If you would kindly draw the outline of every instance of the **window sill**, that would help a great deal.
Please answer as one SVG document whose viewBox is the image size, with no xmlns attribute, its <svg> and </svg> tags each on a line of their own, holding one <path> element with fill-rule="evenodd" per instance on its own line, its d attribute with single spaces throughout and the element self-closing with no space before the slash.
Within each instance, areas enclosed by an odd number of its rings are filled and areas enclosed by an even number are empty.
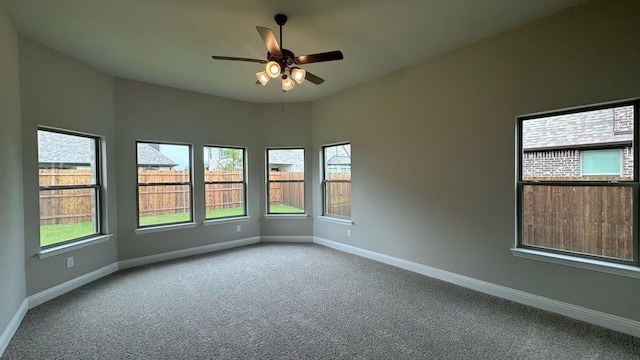
<svg viewBox="0 0 640 360">
<path fill-rule="evenodd" d="M 168 225 L 164 225 L 149 227 L 135 229 L 134 232 L 137 235 L 149 233 L 163 232 L 166 231 L 177 230 L 196 227 L 197 224 L 194 221 L 189 223 L 184 223 Z"/>
<path fill-rule="evenodd" d="M 318 216 L 318 220 L 324 221 L 327 222 L 335 223 L 348 226 L 351 226 L 355 224 L 351 219 L 344 219 L 331 217 L 325 216 Z"/>
<path fill-rule="evenodd" d="M 80 241 L 46 249 L 41 251 L 36 255 L 41 259 L 42 259 L 54 256 L 76 250 L 85 247 L 104 242 L 110 239 L 115 235 L 112 234 L 108 234 L 104 235 L 99 235 L 86 239 Z"/>
<path fill-rule="evenodd" d="M 304 219 L 308 218 L 308 214 L 304 214 L 300 213 L 302 214 L 268 214 L 264 215 L 265 220 L 266 219 Z"/>
<path fill-rule="evenodd" d="M 237 217 L 233 217 L 216 219 L 208 219 L 203 221 L 203 226 L 207 226 L 226 223 L 241 222 L 248 221 L 250 218 L 250 216 L 241 216 Z"/>
<path fill-rule="evenodd" d="M 640 267 L 614 263 L 598 260 L 588 259 L 566 255 L 558 254 L 535 250 L 516 248 L 512 248 L 511 251 L 514 256 L 529 259 L 569 266 L 590 270 L 602 272 L 635 278 L 640 278 Z"/>
</svg>

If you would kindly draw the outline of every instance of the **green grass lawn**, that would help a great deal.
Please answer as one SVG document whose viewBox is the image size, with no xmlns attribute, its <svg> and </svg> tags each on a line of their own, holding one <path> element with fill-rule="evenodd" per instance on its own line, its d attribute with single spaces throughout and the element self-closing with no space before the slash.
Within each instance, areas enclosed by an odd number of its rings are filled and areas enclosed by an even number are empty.
<svg viewBox="0 0 640 360">
<path fill-rule="evenodd" d="M 54 244 L 68 240 L 81 237 L 88 236 L 94 233 L 93 225 L 92 222 L 83 222 L 79 223 L 50 225 L 44 225 L 40 226 L 40 236 L 41 246 L 45 246 Z"/>
<path fill-rule="evenodd" d="M 93 226 L 92 222 L 80 222 L 80 223 L 49 225 L 44 225 L 40 226 L 40 240 L 41 246 L 45 246 L 54 244 L 81 237 L 88 236 L 94 234 Z M 157 225 L 189 221 L 189 213 L 179 213 L 178 214 L 174 214 L 140 217 L 140 225 L 143 226 Z"/>
<path fill-rule="evenodd" d="M 304 213 L 304 209 L 299 208 L 286 205 L 271 205 L 269 211 L 271 213 Z"/>
<path fill-rule="evenodd" d="M 185 212 L 182 213 L 170 214 L 165 215 L 147 216 L 140 217 L 140 226 L 145 226 L 165 224 L 171 223 L 186 222 L 190 221 L 190 214 Z"/>
<path fill-rule="evenodd" d="M 234 208 L 221 209 L 207 210 L 206 213 L 206 219 L 213 219 L 227 217 L 237 216 L 241 216 L 245 213 L 243 207 L 236 207 Z"/>
<path fill-rule="evenodd" d="M 82 222 L 80 223 L 49 225 L 42 225 L 40 228 L 40 238 L 41 246 L 51 245 L 65 241 L 94 234 L 93 224 L 90 222 Z M 174 214 L 140 217 L 140 226 L 160 225 L 172 223 L 185 222 L 189 221 L 189 213 Z M 208 210 L 206 213 L 206 219 L 212 219 L 236 216 L 242 216 L 244 211 L 242 207 L 235 208 Z M 273 205 L 269 208 L 271 213 L 304 213 L 305 210 L 285 205 Z"/>
</svg>

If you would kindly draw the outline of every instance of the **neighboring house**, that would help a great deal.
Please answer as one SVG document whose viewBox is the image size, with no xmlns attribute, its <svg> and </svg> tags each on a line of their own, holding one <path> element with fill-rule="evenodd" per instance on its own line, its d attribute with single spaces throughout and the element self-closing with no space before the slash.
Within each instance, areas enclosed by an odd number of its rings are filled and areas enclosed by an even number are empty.
<svg viewBox="0 0 640 360">
<path fill-rule="evenodd" d="M 40 169 L 90 169 L 94 164 L 94 155 L 93 142 L 86 138 L 71 136 L 59 133 L 47 131 L 38 131 L 38 160 Z M 137 154 L 139 167 L 145 169 L 171 169 L 179 164 L 145 143 L 139 143 Z"/>
<path fill-rule="evenodd" d="M 326 171 L 330 173 L 351 173 L 351 153 L 350 144 L 347 145 L 337 146 L 325 148 L 326 167 Z"/>
<path fill-rule="evenodd" d="M 87 169 L 92 168 L 95 156 L 93 143 L 90 139 L 46 131 L 38 131 L 38 160 L 40 169 Z"/>
<path fill-rule="evenodd" d="M 304 172 L 304 153 L 295 149 L 271 149 L 269 152 L 269 163 L 268 165 L 269 171 L 286 172 Z M 350 145 L 344 145 L 330 148 L 332 152 L 324 155 L 327 157 L 327 171 L 337 173 L 351 173 L 351 167 Z M 204 155 L 205 161 L 205 170 L 215 170 L 222 164 L 228 161 L 228 156 L 220 152 L 220 148 L 213 147 L 207 148 Z"/>
<path fill-rule="evenodd" d="M 152 147 L 146 143 L 137 143 L 137 156 L 138 166 L 140 169 L 153 170 L 169 170 L 179 165 L 180 164 L 173 160 Z"/>
<path fill-rule="evenodd" d="M 332 173 L 351 173 L 351 160 L 350 156 L 345 156 L 335 155 L 327 160 L 327 172 Z"/>
<path fill-rule="evenodd" d="M 597 177 L 608 179 L 633 179 L 633 152 L 632 148 L 633 132 L 633 110 L 631 106 L 614 108 L 525 120 L 522 125 L 523 165 L 523 180 L 536 180 L 569 179 L 580 180 Z"/>
<path fill-rule="evenodd" d="M 278 150 L 279 149 L 274 149 L 269 151 L 269 162 L 268 166 L 270 171 L 287 172 L 304 172 L 304 153 L 301 151 L 290 151 L 286 149 Z"/>
</svg>

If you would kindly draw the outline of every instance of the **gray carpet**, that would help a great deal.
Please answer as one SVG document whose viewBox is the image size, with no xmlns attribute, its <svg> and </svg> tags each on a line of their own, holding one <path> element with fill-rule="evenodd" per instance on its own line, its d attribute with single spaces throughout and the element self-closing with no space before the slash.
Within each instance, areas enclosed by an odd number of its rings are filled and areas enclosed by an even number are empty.
<svg viewBox="0 0 640 360">
<path fill-rule="evenodd" d="M 29 310 L 1 359 L 457 359 L 640 359 L 640 339 L 473 291 L 390 266 L 313 244 L 259 244 L 216 253 L 176 260 L 118 272 Z"/>
</svg>

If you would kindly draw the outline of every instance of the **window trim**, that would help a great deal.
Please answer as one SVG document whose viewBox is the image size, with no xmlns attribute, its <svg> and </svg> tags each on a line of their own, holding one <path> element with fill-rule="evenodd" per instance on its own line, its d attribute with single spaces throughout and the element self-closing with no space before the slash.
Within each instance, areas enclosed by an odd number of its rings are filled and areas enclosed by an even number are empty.
<svg viewBox="0 0 640 360">
<path fill-rule="evenodd" d="M 307 176 L 306 171 L 306 152 L 304 147 L 269 147 L 265 149 L 266 164 L 265 168 L 266 172 L 265 174 L 266 186 L 266 205 L 265 218 L 286 218 L 284 217 L 298 218 L 307 217 L 306 181 Z M 303 158 L 303 180 L 269 180 L 269 174 L 271 171 L 269 157 L 269 150 L 302 150 Z M 304 205 L 303 212 L 290 213 L 282 212 L 270 212 L 270 187 L 271 183 L 303 183 L 303 203 Z"/>
<path fill-rule="evenodd" d="M 515 247 L 511 252 L 516 256 L 540 260 L 541 257 L 549 257 L 548 261 L 568 265 L 576 262 L 576 266 L 586 268 L 582 264 L 595 264 L 599 266 L 624 267 L 636 268 L 640 266 L 640 247 L 638 226 L 640 213 L 638 204 L 640 163 L 639 121 L 640 99 L 630 99 L 578 107 L 555 111 L 543 112 L 516 117 L 516 236 Z M 632 142 L 633 156 L 633 175 L 631 180 L 622 179 L 614 181 L 546 180 L 523 180 L 523 122 L 534 119 L 621 107 L 633 105 L 633 138 Z M 580 186 L 631 187 L 633 200 L 631 221 L 632 251 L 632 260 L 627 260 L 590 254 L 523 244 L 524 209 L 524 189 L 527 185 L 566 186 Z M 580 155 L 580 173 L 582 173 L 582 155 Z M 623 172 L 623 161 L 621 152 L 621 175 Z M 588 268 L 597 270 L 593 265 Z M 561 259 L 556 261 L 552 259 Z"/>
<path fill-rule="evenodd" d="M 41 191 L 79 189 L 93 189 L 93 193 L 95 197 L 95 203 L 94 207 L 95 215 L 95 232 L 91 234 L 43 246 L 41 235 L 39 229 L 39 240 L 40 252 L 52 251 L 58 248 L 73 246 L 75 244 L 85 242 L 103 236 L 103 202 L 104 190 L 102 178 L 102 146 L 103 138 L 101 136 L 75 131 L 65 130 L 43 126 L 38 126 L 36 131 L 43 131 L 72 136 L 87 138 L 94 141 L 95 171 L 95 179 L 94 184 L 86 185 L 63 185 L 41 186 L 39 183 L 38 198 L 40 198 Z M 39 152 L 39 143 L 37 145 Z M 38 165 L 38 173 L 40 168 Z"/>
<path fill-rule="evenodd" d="M 512 255 L 517 257 L 539 261 L 590 270 L 640 279 L 640 267 L 630 264 L 622 264 L 615 262 L 606 261 L 599 259 L 591 259 L 563 254 L 550 253 L 545 251 L 541 251 L 536 249 L 520 248 L 511 248 Z"/>
<path fill-rule="evenodd" d="M 135 152 L 136 159 L 135 163 L 136 193 L 136 229 L 133 229 L 135 233 L 153 232 L 156 229 L 160 230 L 176 228 L 176 225 L 185 225 L 194 224 L 193 188 L 193 145 L 189 143 L 185 143 L 166 141 L 144 140 L 135 140 Z M 138 143 L 149 144 L 156 144 L 177 145 L 188 146 L 189 150 L 189 182 L 168 182 L 146 183 L 140 183 L 138 175 L 139 167 L 137 158 L 138 152 Z M 140 186 L 174 186 L 177 185 L 189 185 L 189 212 L 190 218 L 184 221 L 156 224 L 140 226 Z"/>
<path fill-rule="evenodd" d="M 247 202 L 247 189 L 248 185 L 247 176 L 247 147 L 214 145 L 203 145 L 203 150 L 206 148 L 233 149 L 238 150 L 242 150 L 242 165 L 243 179 L 239 181 L 208 181 L 204 180 L 204 173 L 203 171 L 204 193 L 205 198 L 204 205 L 204 223 L 219 222 L 227 220 L 239 219 L 248 217 Z M 207 218 L 206 189 L 207 186 L 213 184 L 243 184 L 243 213 L 240 215 L 225 216 L 223 217 Z"/>
<path fill-rule="evenodd" d="M 351 142 L 345 141 L 347 142 L 343 142 L 328 144 L 321 146 L 321 163 L 322 173 L 321 185 L 322 203 L 322 213 L 321 217 L 328 219 L 333 219 L 338 220 L 341 222 L 350 223 L 352 216 L 344 216 L 333 214 L 327 213 L 327 183 L 347 183 L 351 184 L 352 181 L 351 178 L 352 171 L 349 171 L 350 176 L 350 180 L 327 180 L 327 168 L 326 164 L 325 151 L 327 148 L 347 145 L 351 145 Z M 338 174 L 341 172 L 337 172 Z M 351 197 L 350 200 L 351 203 Z"/>
<path fill-rule="evenodd" d="M 56 246 L 51 248 L 43 249 L 37 253 L 38 258 L 42 259 L 65 253 L 73 251 L 81 248 L 86 247 L 105 242 L 111 239 L 116 235 L 113 234 L 100 234 L 90 238 L 86 238 L 73 243 Z"/>
</svg>

